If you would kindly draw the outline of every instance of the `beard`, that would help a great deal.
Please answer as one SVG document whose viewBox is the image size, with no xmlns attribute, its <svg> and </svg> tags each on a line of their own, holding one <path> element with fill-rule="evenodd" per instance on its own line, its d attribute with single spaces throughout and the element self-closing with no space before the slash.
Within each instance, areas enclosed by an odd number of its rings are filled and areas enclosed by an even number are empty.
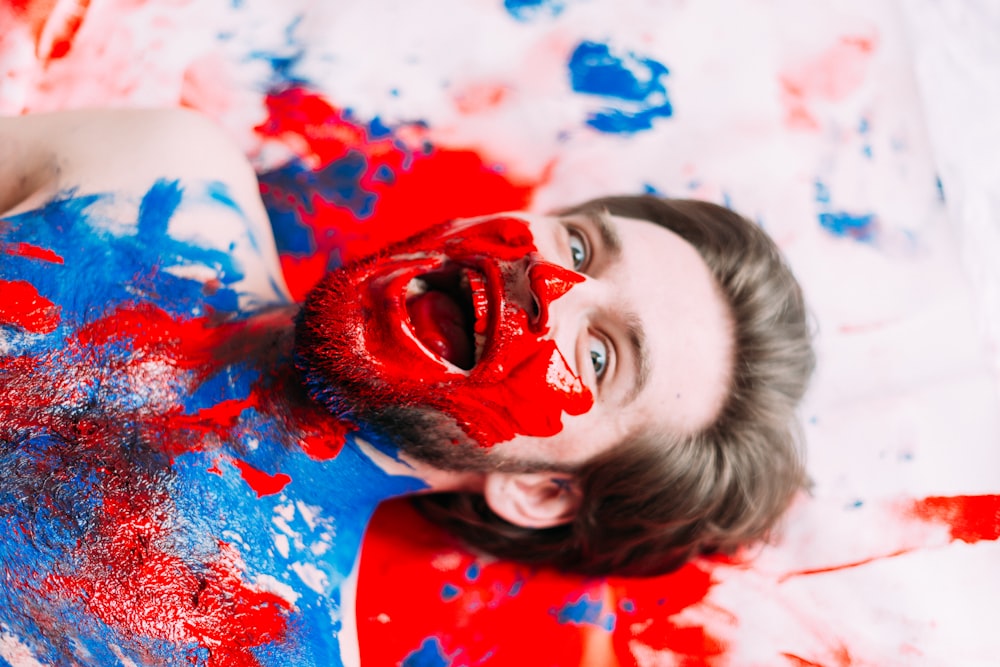
<svg viewBox="0 0 1000 667">
<path fill-rule="evenodd" d="M 566 363 L 553 341 L 547 338 L 546 304 L 537 312 L 522 286 L 553 301 L 582 278 L 538 260 L 527 225 L 519 219 L 505 217 L 440 225 L 377 254 L 328 273 L 306 298 L 296 324 L 295 360 L 311 397 L 339 418 L 376 429 L 410 455 L 444 470 L 496 470 L 506 464 L 488 448 L 519 435 L 550 436 L 562 430 L 561 414 L 582 414 L 593 404 L 591 394 Z M 445 313 L 461 313 L 456 323 L 437 323 L 433 317 L 441 308 L 431 308 L 430 323 L 419 308 L 424 294 L 432 293 L 431 304 L 445 303 Z"/>
</svg>

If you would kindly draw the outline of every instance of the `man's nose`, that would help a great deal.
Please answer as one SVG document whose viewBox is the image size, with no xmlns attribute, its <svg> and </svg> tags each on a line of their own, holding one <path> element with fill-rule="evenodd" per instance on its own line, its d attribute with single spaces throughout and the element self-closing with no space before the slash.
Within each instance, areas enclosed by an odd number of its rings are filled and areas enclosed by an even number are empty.
<svg viewBox="0 0 1000 667">
<path fill-rule="evenodd" d="M 534 331 L 539 332 L 548 326 L 549 306 L 576 284 L 584 281 L 584 276 L 575 272 L 545 261 L 536 255 L 532 255 L 527 258 L 526 267 L 527 286 L 529 292 L 526 296 L 529 301 L 527 310 L 531 327 Z"/>
</svg>

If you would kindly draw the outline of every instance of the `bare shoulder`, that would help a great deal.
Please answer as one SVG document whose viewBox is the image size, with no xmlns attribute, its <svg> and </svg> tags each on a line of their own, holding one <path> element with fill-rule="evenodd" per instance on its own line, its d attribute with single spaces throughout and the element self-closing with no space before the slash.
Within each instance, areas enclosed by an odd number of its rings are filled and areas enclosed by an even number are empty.
<svg viewBox="0 0 1000 667">
<path fill-rule="evenodd" d="M 218 126 L 196 112 L 180 109 L 154 109 L 146 110 L 83 110 L 0 118 L 0 216 L 8 216 L 39 207 L 63 193 L 96 194 L 103 196 L 94 218 L 125 226 L 137 220 L 142 204 L 152 205 L 149 193 L 167 183 L 178 193 L 179 200 L 169 216 L 169 236 L 231 252 L 243 266 L 246 277 L 241 289 L 253 300 L 284 299 L 286 294 L 269 221 L 260 198 L 255 172 L 235 142 Z"/>
</svg>

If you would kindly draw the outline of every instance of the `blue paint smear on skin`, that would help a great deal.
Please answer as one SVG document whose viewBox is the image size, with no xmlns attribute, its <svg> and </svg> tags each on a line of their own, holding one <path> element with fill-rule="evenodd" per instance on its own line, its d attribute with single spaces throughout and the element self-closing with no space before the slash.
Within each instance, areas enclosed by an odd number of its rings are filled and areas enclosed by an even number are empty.
<svg viewBox="0 0 1000 667">
<path fill-rule="evenodd" d="M 297 596 L 289 633 L 291 655 L 272 642 L 252 649 L 262 665 L 316 664 L 340 665 L 339 646 L 330 640 L 340 629 L 340 584 L 352 570 L 367 522 L 380 500 L 426 488 L 421 480 L 386 474 L 367 457 L 351 435 L 337 457 L 320 463 L 288 445 L 285 424 L 248 407 L 240 415 L 241 439 L 232 446 L 182 453 L 169 464 L 135 445 L 128 461 L 147 473 L 155 471 L 171 499 L 173 547 L 193 550 L 185 555 L 211 560 L 221 538 L 241 553 L 241 578 L 251 583 L 266 575 L 293 589 Z M 65 352 L 77 328 L 119 307 L 151 303 L 177 318 L 194 317 L 222 304 L 220 315 L 239 317 L 235 290 L 228 286 L 208 295 L 199 281 L 171 276 L 170 268 L 210 268 L 224 286 L 233 284 L 243 273 L 228 253 L 173 239 L 167 233 L 172 216 L 188 202 L 233 208 L 232 200 L 223 187 L 182 188 L 177 181 L 159 180 L 143 195 L 131 230 L 108 226 L 100 215 L 101 205 L 116 202 L 112 194 L 77 196 L 68 191 L 37 210 L 4 219 L 0 227 L 0 243 L 29 243 L 54 252 L 65 261 L 60 264 L 14 255 L 0 255 L 0 279 L 27 280 L 60 308 L 60 325 L 46 335 L 26 335 L 11 331 L 4 354 L 25 354 L 49 360 L 49 375 L 60 377 L 60 367 L 96 363 L 94 358 L 79 359 Z M 77 547 L 91 537 L 92 524 L 104 509 L 106 473 L 87 462 L 60 456 L 67 446 L 66 434 L 40 429 L 17 441 L 17 447 L 0 447 L 0 471 L 33 471 L 60 460 L 62 481 L 45 489 L 47 502 L 32 505 L 30 528 L 26 529 L 19 510 L 0 516 L 0 562 L 22 572 L 71 572 L 80 565 Z M 174 661 L 179 656 L 209 658 L 206 650 L 150 639 L 142 656 L 127 650 L 124 658 L 107 647 L 121 643 L 114 630 L 73 606 L 51 610 L 80 631 L 75 645 L 91 664 L 115 664 L 149 658 Z M 246 399 L 263 379 L 260 370 L 248 362 L 234 362 L 198 382 L 181 400 L 184 414 L 194 414 L 228 400 Z M 0 616 L 17 624 L 3 629 L 31 640 L 32 649 L 42 662 L 53 663 L 66 652 L 62 637 L 53 639 L 30 617 L 16 614 L 37 594 L 31 582 L 23 590 L 0 585 Z M 103 402 L 127 412 L 143 408 L 148 398 L 137 392 L 124 372 L 104 374 L 99 386 L 77 386 L 81 406 Z M 230 462 L 231 456 L 267 473 L 280 470 L 292 479 L 280 492 L 260 498 Z M 280 508 L 296 507 L 286 526 L 304 539 L 291 541 L 288 558 L 275 549 L 272 519 Z M 100 361 L 110 368 L 125 368 L 133 352 L 127 340 L 102 345 Z M 291 567 L 293 563 L 309 565 L 325 577 L 325 591 L 316 593 Z M 0 507 L 23 508 L 25 486 L 0 485 Z M 393 450 L 391 443 L 369 436 L 385 453 Z M 309 549 L 319 542 L 333 543 L 327 551 Z M 316 516 L 307 518 L 301 506 Z"/>
<path fill-rule="evenodd" d="M 510 16 L 521 22 L 527 22 L 546 15 L 552 17 L 558 16 L 565 8 L 565 3 L 561 0 L 504 0 L 504 7 Z"/>
<path fill-rule="evenodd" d="M 614 614 L 603 614 L 603 602 L 599 600 L 592 600 L 588 595 L 584 594 L 576 601 L 565 605 L 557 612 L 557 620 L 560 624 L 593 625 L 610 632 L 614 629 L 615 621 Z"/>
<path fill-rule="evenodd" d="M 4 262 L 4 279 L 24 280 L 32 284 L 40 294 L 58 306 L 63 325 L 74 327 L 94 318 L 101 310 L 118 304 L 144 302 L 153 303 L 172 315 L 192 317 L 204 315 L 208 307 L 219 313 L 236 313 L 239 294 L 234 285 L 245 277 L 242 270 L 230 253 L 171 238 L 167 233 L 168 220 L 184 200 L 202 198 L 184 192 L 176 181 L 158 180 L 144 195 L 137 217 L 135 230 L 122 232 L 102 228 L 98 205 L 114 202 L 112 194 L 76 196 L 74 191 L 63 192 L 43 207 L 5 219 L 0 231 L 0 242 L 11 240 L 27 242 L 52 251 L 64 259 L 64 265 L 8 257 Z M 197 268 L 210 270 L 219 281 L 218 289 L 209 294 L 200 280 L 175 275 L 171 270 Z M 50 335 L 52 345 L 62 344 L 58 335 Z"/>
<path fill-rule="evenodd" d="M 461 592 L 459 588 L 451 584 L 444 584 L 441 591 L 440 596 L 443 601 L 448 602 L 458 597 Z"/>
<path fill-rule="evenodd" d="M 652 128 L 655 120 L 672 116 L 673 110 L 664 81 L 669 72 L 668 68 L 658 61 L 629 52 L 621 54 L 614 52 L 608 44 L 584 41 L 573 52 L 569 64 L 571 88 L 576 92 L 596 96 L 615 101 L 615 106 L 605 108 L 590 115 L 586 123 L 601 132 L 624 134 L 631 134 Z"/>
<path fill-rule="evenodd" d="M 401 663 L 401 667 L 449 667 L 451 663 L 450 657 L 444 653 L 440 640 L 436 637 L 428 637 L 421 644 L 417 650 L 407 655 Z"/>
<path fill-rule="evenodd" d="M 479 578 L 480 572 L 480 567 L 478 563 L 474 562 L 469 565 L 465 574 L 466 579 L 470 581 L 474 581 Z"/>
</svg>

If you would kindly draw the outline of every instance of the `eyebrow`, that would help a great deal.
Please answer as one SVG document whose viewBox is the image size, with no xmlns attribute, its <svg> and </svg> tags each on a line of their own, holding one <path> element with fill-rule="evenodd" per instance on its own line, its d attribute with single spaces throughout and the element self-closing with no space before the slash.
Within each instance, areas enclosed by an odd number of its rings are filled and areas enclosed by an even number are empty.
<svg viewBox="0 0 1000 667">
<path fill-rule="evenodd" d="M 580 212 L 595 228 L 601 241 L 602 249 L 610 263 L 616 263 L 621 260 L 623 251 L 621 239 L 616 226 L 607 210 L 602 208 L 587 208 Z"/>
<path fill-rule="evenodd" d="M 635 313 L 625 313 L 626 333 L 631 349 L 634 368 L 634 380 L 621 404 L 626 405 L 634 401 L 646 385 L 650 375 L 651 367 L 645 333 Z"/>
<path fill-rule="evenodd" d="M 622 313 L 625 324 L 625 333 L 632 351 L 634 381 L 622 401 L 622 406 L 633 402 L 646 385 L 649 379 L 651 366 L 645 332 L 637 315 L 630 311 Z M 621 263 L 623 252 L 622 242 L 616 225 L 605 208 L 587 208 L 581 212 L 595 228 L 601 241 L 602 250 L 609 264 Z"/>
</svg>

